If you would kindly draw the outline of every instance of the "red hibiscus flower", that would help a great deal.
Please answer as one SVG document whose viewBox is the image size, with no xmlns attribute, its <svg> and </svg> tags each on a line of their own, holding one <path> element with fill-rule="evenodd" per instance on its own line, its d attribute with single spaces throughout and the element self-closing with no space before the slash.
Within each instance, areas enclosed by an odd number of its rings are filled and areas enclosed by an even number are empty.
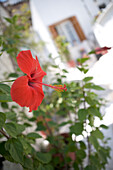
<svg viewBox="0 0 113 170">
<path fill-rule="evenodd" d="M 98 47 L 95 49 L 89 52 L 88 54 L 99 54 L 103 55 L 109 52 L 107 51 L 109 50 L 113 47 L 108 47 L 104 46 L 106 47 L 100 47 L 102 48 Z"/>
<path fill-rule="evenodd" d="M 22 51 L 18 54 L 17 59 L 17 61 L 18 65 L 23 72 L 27 74 L 27 75 L 17 78 L 13 84 L 11 88 L 11 94 L 12 100 L 19 104 L 22 107 L 27 106 L 25 107 L 29 107 L 29 112 L 31 112 L 33 110 L 37 110 L 38 107 L 41 103 L 44 97 L 44 93 L 42 87 L 42 85 L 48 86 L 58 91 L 68 90 L 67 89 L 65 84 L 64 87 L 61 85 L 54 85 L 54 86 L 42 83 L 42 78 L 47 74 L 42 70 L 37 57 L 36 58 L 36 59 L 33 58 L 31 53 L 30 50 L 26 50 L 28 51 Z"/>
<path fill-rule="evenodd" d="M 100 54 L 104 55 L 105 54 L 109 52 L 107 51 L 111 49 L 111 47 L 103 47 L 101 48 L 96 48 L 95 50 L 95 54 Z"/>
</svg>

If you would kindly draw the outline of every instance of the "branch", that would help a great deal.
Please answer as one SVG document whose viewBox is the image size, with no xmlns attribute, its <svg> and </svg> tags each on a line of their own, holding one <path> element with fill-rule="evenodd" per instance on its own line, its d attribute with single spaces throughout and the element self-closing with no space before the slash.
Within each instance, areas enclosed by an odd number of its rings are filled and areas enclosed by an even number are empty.
<svg viewBox="0 0 113 170">
<path fill-rule="evenodd" d="M 8 140 L 10 138 L 5 132 L 2 128 L 0 131 L 0 133 L 2 133 Z"/>
</svg>

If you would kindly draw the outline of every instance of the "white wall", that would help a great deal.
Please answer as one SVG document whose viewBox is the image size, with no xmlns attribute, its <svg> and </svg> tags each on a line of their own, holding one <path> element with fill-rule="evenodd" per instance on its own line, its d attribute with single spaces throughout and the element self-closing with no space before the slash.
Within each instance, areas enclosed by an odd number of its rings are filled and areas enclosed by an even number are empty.
<svg viewBox="0 0 113 170">
<path fill-rule="evenodd" d="M 43 22 L 47 27 L 52 24 L 61 20 L 72 16 L 76 16 L 82 28 L 83 29 L 86 36 L 92 31 L 92 24 L 93 18 L 99 11 L 99 10 L 96 5 L 97 4 L 92 1 L 94 0 L 84 0 L 85 4 L 84 4 L 82 0 L 56 0 L 58 1 L 50 0 L 31 0 L 35 5 L 38 11 Z M 86 6 L 83 5 L 87 4 L 86 5 Z"/>
</svg>

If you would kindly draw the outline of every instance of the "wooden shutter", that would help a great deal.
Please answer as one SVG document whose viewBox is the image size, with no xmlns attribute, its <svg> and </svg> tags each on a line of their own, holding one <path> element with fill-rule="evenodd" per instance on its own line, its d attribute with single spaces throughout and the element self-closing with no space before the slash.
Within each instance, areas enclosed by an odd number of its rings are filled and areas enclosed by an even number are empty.
<svg viewBox="0 0 113 170">
<path fill-rule="evenodd" d="M 80 25 L 79 22 L 78 22 L 76 17 L 74 16 L 70 18 L 69 18 L 73 25 L 81 41 L 85 40 L 86 38 Z"/>
<path fill-rule="evenodd" d="M 49 26 L 49 29 L 52 34 L 53 38 L 55 39 L 58 35 L 58 34 L 55 28 L 56 25 L 53 25 Z"/>
</svg>

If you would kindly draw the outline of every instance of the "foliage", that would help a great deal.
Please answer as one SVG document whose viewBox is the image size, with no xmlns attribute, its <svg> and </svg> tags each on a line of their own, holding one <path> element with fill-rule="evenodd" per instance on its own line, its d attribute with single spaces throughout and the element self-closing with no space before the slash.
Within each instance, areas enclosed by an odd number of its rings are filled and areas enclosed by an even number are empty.
<svg viewBox="0 0 113 170">
<path fill-rule="evenodd" d="M 60 93 L 55 91 L 48 92 L 45 88 L 45 99 L 40 106 L 37 111 L 33 111 L 32 117 L 28 117 L 29 113 L 26 114 L 25 108 L 21 108 L 14 103 L 11 98 L 10 93 L 10 86 L 2 81 L 0 84 L 0 99 L 2 110 L 0 113 L 0 154 L 8 161 L 16 163 L 20 163 L 25 170 L 42 170 L 49 169 L 47 170 L 58 169 L 71 169 L 72 167 L 77 170 L 78 169 L 82 169 L 86 170 L 90 169 L 96 169 L 98 170 L 105 169 L 105 166 L 108 162 L 108 158 L 110 158 L 110 149 L 107 145 L 107 140 L 101 130 L 101 128 L 107 129 L 108 127 L 102 124 L 96 128 L 94 123 L 96 117 L 101 120 L 104 118 L 100 111 L 103 101 L 96 93 L 96 91 L 105 90 L 101 87 L 96 85 L 92 82 L 93 77 L 85 77 L 82 81 L 72 82 L 69 83 L 65 82 L 68 90 L 64 93 Z M 2 50 L 15 57 L 18 50 L 19 50 L 21 39 L 20 31 L 22 27 L 16 25 L 17 17 L 15 16 L 11 19 L 5 19 L 11 24 L 7 27 L 11 26 L 15 34 L 7 37 L 3 33 L 2 46 Z M 55 65 L 50 66 L 58 71 L 55 75 L 55 84 L 61 83 L 65 81 L 68 71 L 62 68 L 59 73 L 59 67 Z M 88 68 L 85 62 L 90 58 L 84 58 L 77 61 L 81 64 L 78 67 L 79 70 L 85 74 L 88 72 Z M 45 137 L 49 144 L 45 147 L 42 145 L 39 145 L 38 143 L 39 139 L 42 140 L 41 144 L 45 141 Z M 27 128 L 34 126 L 36 127 L 34 131 L 28 132 Z M 17 73 L 13 73 L 12 77 L 18 76 Z M 82 141 L 77 139 L 82 136 Z M 38 152 L 36 148 L 35 150 L 37 144 L 38 145 Z M 61 132 L 62 128 L 65 132 Z M 90 131 L 87 129 L 90 128 Z"/>
</svg>

